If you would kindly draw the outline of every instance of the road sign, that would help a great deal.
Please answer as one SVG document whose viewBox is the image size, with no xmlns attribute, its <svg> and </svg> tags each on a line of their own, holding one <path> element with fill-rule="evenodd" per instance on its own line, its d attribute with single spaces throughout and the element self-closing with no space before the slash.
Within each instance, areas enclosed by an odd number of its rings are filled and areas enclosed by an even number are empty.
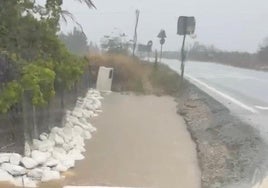
<svg viewBox="0 0 268 188">
<path fill-rule="evenodd" d="M 162 56 L 163 46 L 165 42 L 165 38 L 167 38 L 165 30 L 162 29 L 158 35 L 156 36 L 159 38 L 160 38 L 161 49 L 160 52 L 160 61 L 161 63 Z"/>
<path fill-rule="evenodd" d="M 190 35 L 194 33 L 195 31 L 196 24 L 195 17 L 192 17 L 180 16 L 178 20 L 177 29 L 177 34 L 180 35 Z"/>
<path fill-rule="evenodd" d="M 165 42 L 165 39 L 163 38 L 160 39 L 160 43 L 162 46 Z"/>
<path fill-rule="evenodd" d="M 194 34 L 196 25 L 195 17 L 192 17 L 180 16 L 178 20 L 177 27 L 177 34 L 179 35 L 183 35 L 183 39 L 181 51 L 181 84 L 183 84 L 184 75 L 185 63 L 186 56 L 185 51 L 184 49 L 185 45 L 186 36 Z"/>
<path fill-rule="evenodd" d="M 167 38 L 165 30 L 161 30 L 159 34 L 156 36 L 161 39 L 163 38 Z"/>
<path fill-rule="evenodd" d="M 147 46 L 150 46 L 151 49 L 153 45 L 153 41 L 151 39 L 149 42 L 148 40 Z"/>
</svg>

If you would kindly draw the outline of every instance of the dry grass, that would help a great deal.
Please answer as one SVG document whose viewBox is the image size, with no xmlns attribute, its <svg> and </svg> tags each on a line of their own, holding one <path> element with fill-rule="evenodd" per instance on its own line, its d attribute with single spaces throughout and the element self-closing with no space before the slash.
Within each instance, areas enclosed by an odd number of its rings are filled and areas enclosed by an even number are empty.
<svg viewBox="0 0 268 188">
<path fill-rule="evenodd" d="M 100 66 L 113 67 L 115 71 L 112 89 L 114 91 L 120 92 L 125 91 L 130 91 L 140 93 L 152 94 L 161 95 L 172 95 L 176 93 L 179 89 L 179 78 L 178 74 L 173 71 L 166 66 L 160 64 L 156 70 L 155 66 L 152 64 L 147 62 L 143 62 L 138 59 L 127 56 L 119 55 L 95 55 L 89 57 L 90 64 L 92 68 L 93 79 L 95 82 L 97 75 L 97 71 Z"/>
</svg>

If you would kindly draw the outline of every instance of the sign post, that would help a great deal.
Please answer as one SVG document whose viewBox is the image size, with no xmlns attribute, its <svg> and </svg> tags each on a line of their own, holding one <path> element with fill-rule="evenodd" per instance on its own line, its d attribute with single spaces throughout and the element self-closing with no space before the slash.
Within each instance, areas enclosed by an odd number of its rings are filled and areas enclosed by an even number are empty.
<svg viewBox="0 0 268 188">
<path fill-rule="evenodd" d="M 183 36 L 183 40 L 181 50 L 181 82 L 182 84 L 184 79 L 185 61 L 186 57 L 185 50 L 185 44 L 186 36 L 189 35 L 194 34 L 195 30 L 196 24 L 195 18 L 193 17 L 180 16 L 178 20 L 177 27 L 177 34 Z"/>
<path fill-rule="evenodd" d="M 162 59 L 163 46 L 165 43 L 165 38 L 167 38 L 165 30 L 161 30 L 157 37 L 160 38 L 161 49 L 160 52 L 160 64 Z"/>
</svg>

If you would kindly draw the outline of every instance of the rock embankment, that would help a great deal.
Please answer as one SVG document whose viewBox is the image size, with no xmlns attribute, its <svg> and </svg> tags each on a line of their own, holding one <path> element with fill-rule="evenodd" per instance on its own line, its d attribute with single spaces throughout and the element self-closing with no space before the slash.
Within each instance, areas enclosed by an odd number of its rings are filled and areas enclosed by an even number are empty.
<svg viewBox="0 0 268 188">
<path fill-rule="evenodd" d="M 36 187 L 38 182 L 45 182 L 62 178 L 61 173 L 75 166 L 75 161 L 82 160 L 84 159 L 83 152 L 85 152 L 85 140 L 91 139 L 92 135 L 97 129 L 91 125 L 90 120 L 93 117 L 97 116 L 101 111 L 100 109 L 102 105 L 100 101 L 102 98 L 99 91 L 94 90 L 89 90 L 85 98 L 78 98 L 75 108 L 71 111 L 67 111 L 61 127 L 54 127 L 49 134 L 43 132 L 38 139 L 34 139 L 31 144 L 25 143 L 25 154 L 24 156 L 14 153 L 0 153 L 0 182 L 9 182 L 17 186 Z"/>
</svg>

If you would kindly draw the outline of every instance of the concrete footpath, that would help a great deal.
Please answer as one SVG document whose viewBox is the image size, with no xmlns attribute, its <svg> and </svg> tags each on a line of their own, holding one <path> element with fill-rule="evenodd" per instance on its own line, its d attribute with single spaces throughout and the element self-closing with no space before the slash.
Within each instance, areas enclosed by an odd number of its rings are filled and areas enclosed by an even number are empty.
<svg viewBox="0 0 268 188">
<path fill-rule="evenodd" d="M 176 103 L 173 98 L 169 97 L 143 96 L 125 95 L 113 93 L 104 99 L 103 104 L 103 114 L 91 123 L 98 128 L 97 134 L 87 143 L 86 147 L 87 151 L 85 160 L 77 163 L 76 168 L 72 171 L 72 176 L 67 178 L 65 184 L 67 185 L 92 186 L 140 187 L 169 188 L 200 188 L 200 171 L 198 165 L 195 146 L 186 128 L 184 121 L 176 112 Z"/>
<path fill-rule="evenodd" d="M 78 162 L 75 168 L 66 179 L 64 185 L 87 186 L 127 187 L 178 188 L 200 188 L 200 170 L 199 170 L 195 145 L 190 136 L 183 120 L 176 112 L 176 103 L 173 98 L 168 97 L 124 95 L 113 93 L 103 99 L 103 112 L 100 117 L 93 120 L 92 124 L 98 128 L 97 134 L 87 143 L 86 147 L 85 160 Z"/>
</svg>

